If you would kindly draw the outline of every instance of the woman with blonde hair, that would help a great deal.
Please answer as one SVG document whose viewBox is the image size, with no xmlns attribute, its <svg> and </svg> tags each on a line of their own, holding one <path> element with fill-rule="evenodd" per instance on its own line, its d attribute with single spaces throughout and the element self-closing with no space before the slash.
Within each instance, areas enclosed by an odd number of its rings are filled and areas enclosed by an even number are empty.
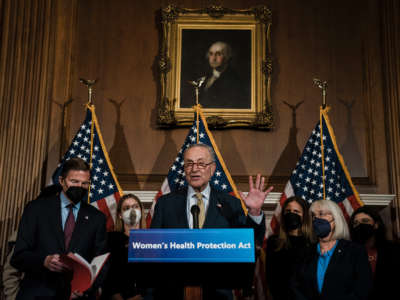
<svg viewBox="0 0 400 300">
<path fill-rule="evenodd" d="M 115 227 L 115 231 L 108 234 L 108 241 L 110 254 L 110 268 L 104 286 L 104 290 L 102 295 L 102 299 L 121 300 L 141 300 L 145 290 L 137 287 L 137 279 L 139 275 L 135 269 L 134 265 L 128 263 L 128 247 L 130 231 L 133 229 L 146 229 L 144 217 L 144 208 L 139 198 L 133 194 L 126 194 L 118 201 Z"/>
<path fill-rule="evenodd" d="M 349 241 L 350 236 L 347 224 L 341 209 L 336 203 L 330 200 L 319 200 L 312 203 L 310 210 L 310 215 L 312 219 L 313 234 L 313 238 L 316 243 L 312 246 L 314 250 L 310 252 L 308 256 L 298 268 L 291 282 L 291 289 L 292 299 L 310 299 L 333 300 L 342 299 L 367 300 L 369 295 L 372 284 L 372 276 L 365 248 L 356 243 Z"/>
</svg>

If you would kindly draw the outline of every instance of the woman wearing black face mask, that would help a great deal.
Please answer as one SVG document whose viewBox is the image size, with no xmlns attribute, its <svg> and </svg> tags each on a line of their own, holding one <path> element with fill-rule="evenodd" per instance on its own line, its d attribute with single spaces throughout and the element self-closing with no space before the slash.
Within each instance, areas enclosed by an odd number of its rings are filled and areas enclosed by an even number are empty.
<svg viewBox="0 0 400 300">
<path fill-rule="evenodd" d="M 371 208 L 363 206 L 355 211 L 351 216 L 350 225 L 350 231 L 352 240 L 365 246 L 367 250 L 369 261 L 373 274 L 373 290 L 370 299 L 393 299 L 393 295 L 398 294 L 397 277 L 391 274 L 397 274 L 400 269 L 400 246 L 386 239 L 386 229 L 381 217 Z"/>
<path fill-rule="evenodd" d="M 308 210 L 308 205 L 303 199 L 296 197 L 291 197 L 286 200 L 282 207 L 282 212 L 280 222 L 279 234 L 271 236 L 268 240 L 267 244 L 266 265 L 266 277 L 269 290 L 274 300 L 283 300 L 290 299 L 288 293 L 289 280 L 297 265 L 302 259 L 310 243 L 311 234 Z"/>
<path fill-rule="evenodd" d="M 343 300 L 347 299 L 358 300 L 367 300 L 372 286 L 372 275 L 366 251 L 361 245 L 349 241 L 350 236 L 346 221 L 343 215 L 341 208 L 334 202 L 330 200 L 319 200 L 312 203 L 310 209 L 314 239 L 316 243 L 312 246 L 313 250 L 296 271 L 291 281 L 290 291 L 291 295 L 291 299 L 296 299 Z"/>
</svg>

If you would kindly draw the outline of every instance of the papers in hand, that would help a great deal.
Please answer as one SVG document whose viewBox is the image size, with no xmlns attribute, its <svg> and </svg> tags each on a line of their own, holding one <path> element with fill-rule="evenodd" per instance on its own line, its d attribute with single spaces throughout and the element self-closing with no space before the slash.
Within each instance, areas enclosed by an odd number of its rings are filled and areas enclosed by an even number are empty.
<svg viewBox="0 0 400 300">
<path fill-rule="evenodd" d="M 82 293 L 89 289 L 95 280 L 108 258 L 111 253 L 107 253 L 98 256 L 93 259 L 91 263 L 89 263 L 81 256 L 77 253 L 69 253 L 66 255 L 61 255 L 61 260 L 64 264 L 68 265 L 73 273 L 72 277 L 71 286 L 71 291 L 77 291 Z"/>
</svg>

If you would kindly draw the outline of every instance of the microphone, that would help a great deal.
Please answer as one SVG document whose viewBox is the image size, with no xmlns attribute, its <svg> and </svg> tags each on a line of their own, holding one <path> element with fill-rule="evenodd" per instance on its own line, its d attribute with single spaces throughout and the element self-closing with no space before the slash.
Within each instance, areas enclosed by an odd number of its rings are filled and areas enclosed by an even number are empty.
<svg viewBox="0 0 400 300">
<path fill-rule="evenodd" d="M 199 229 L 199 215 L 200 209 L 198 205 L 193 205 L 191 208 L 191 213 L 193 216 L 193 228 L 195 229 Z"/>
</svg>

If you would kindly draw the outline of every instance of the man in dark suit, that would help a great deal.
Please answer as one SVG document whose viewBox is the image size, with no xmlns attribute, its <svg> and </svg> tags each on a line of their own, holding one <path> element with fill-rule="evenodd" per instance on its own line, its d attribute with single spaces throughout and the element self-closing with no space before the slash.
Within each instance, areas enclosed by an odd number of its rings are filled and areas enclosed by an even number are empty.
<svg viewBox="0 0 400 300">
<path fill-rule="evenodd" d="M 170 193 L 159 198 L 156 204 L 151 224 L 151 228 L 193 228 L 193 218 L 191 212 L 192 206 L 196 204 L 200 207 L 199 220 L 200 228 L 215 228 L 250 227 L 254 228 L 256 240 L 261 243 L 265 233 L 265 220 L 261 208 L 267 195 L 272 190 L 272 186 L 264 192 L 264 178 L 257 174 L 255 186 L 251 177 L 249 181 L 250 187 L 249 193 L 245 196 L 242 192 L 241 196 L 245 203 L 248 209 L 248 216 L 245 215 L 241 205 L 240 200 L 226 193 L 219 192 L 210 187 L 209 181 L 216 169 L 214 152 L 211 147 L 203 144 L 193 144 L 185 150 L 184 157 L 184 167 L 188 188 Z M 222 294 L 220 299 L 232 299 L 228 297 L 225 298 Z M 202 221 L 202 209 L 204 216 Z"/>
<path fill-rule="evenodd" d="M 86 300 L 94 297 L 96 283 L 91 290 L 84 294 L 70 290 L 71 273 L 67 266 L 62 262 L 61 255 L 71 252 L 81 254 L 89 263 L 94 257 L 106 253 L 106 220 L 104 215 L 98 210 L 85 202 L 90 181 L 90 168 L 81 158 L 72 158 L 64 164 L 59 181 L 63 191 L 54 195 L 40 197 L 26 205 L 20 224 L 16 243 L 11 262 L 13 266 L 25 273 L 17 298 L 18 300 L 33 299 L 69 299 L 70 295 L 73 299 L 85 296 Z"/>
</svg>

